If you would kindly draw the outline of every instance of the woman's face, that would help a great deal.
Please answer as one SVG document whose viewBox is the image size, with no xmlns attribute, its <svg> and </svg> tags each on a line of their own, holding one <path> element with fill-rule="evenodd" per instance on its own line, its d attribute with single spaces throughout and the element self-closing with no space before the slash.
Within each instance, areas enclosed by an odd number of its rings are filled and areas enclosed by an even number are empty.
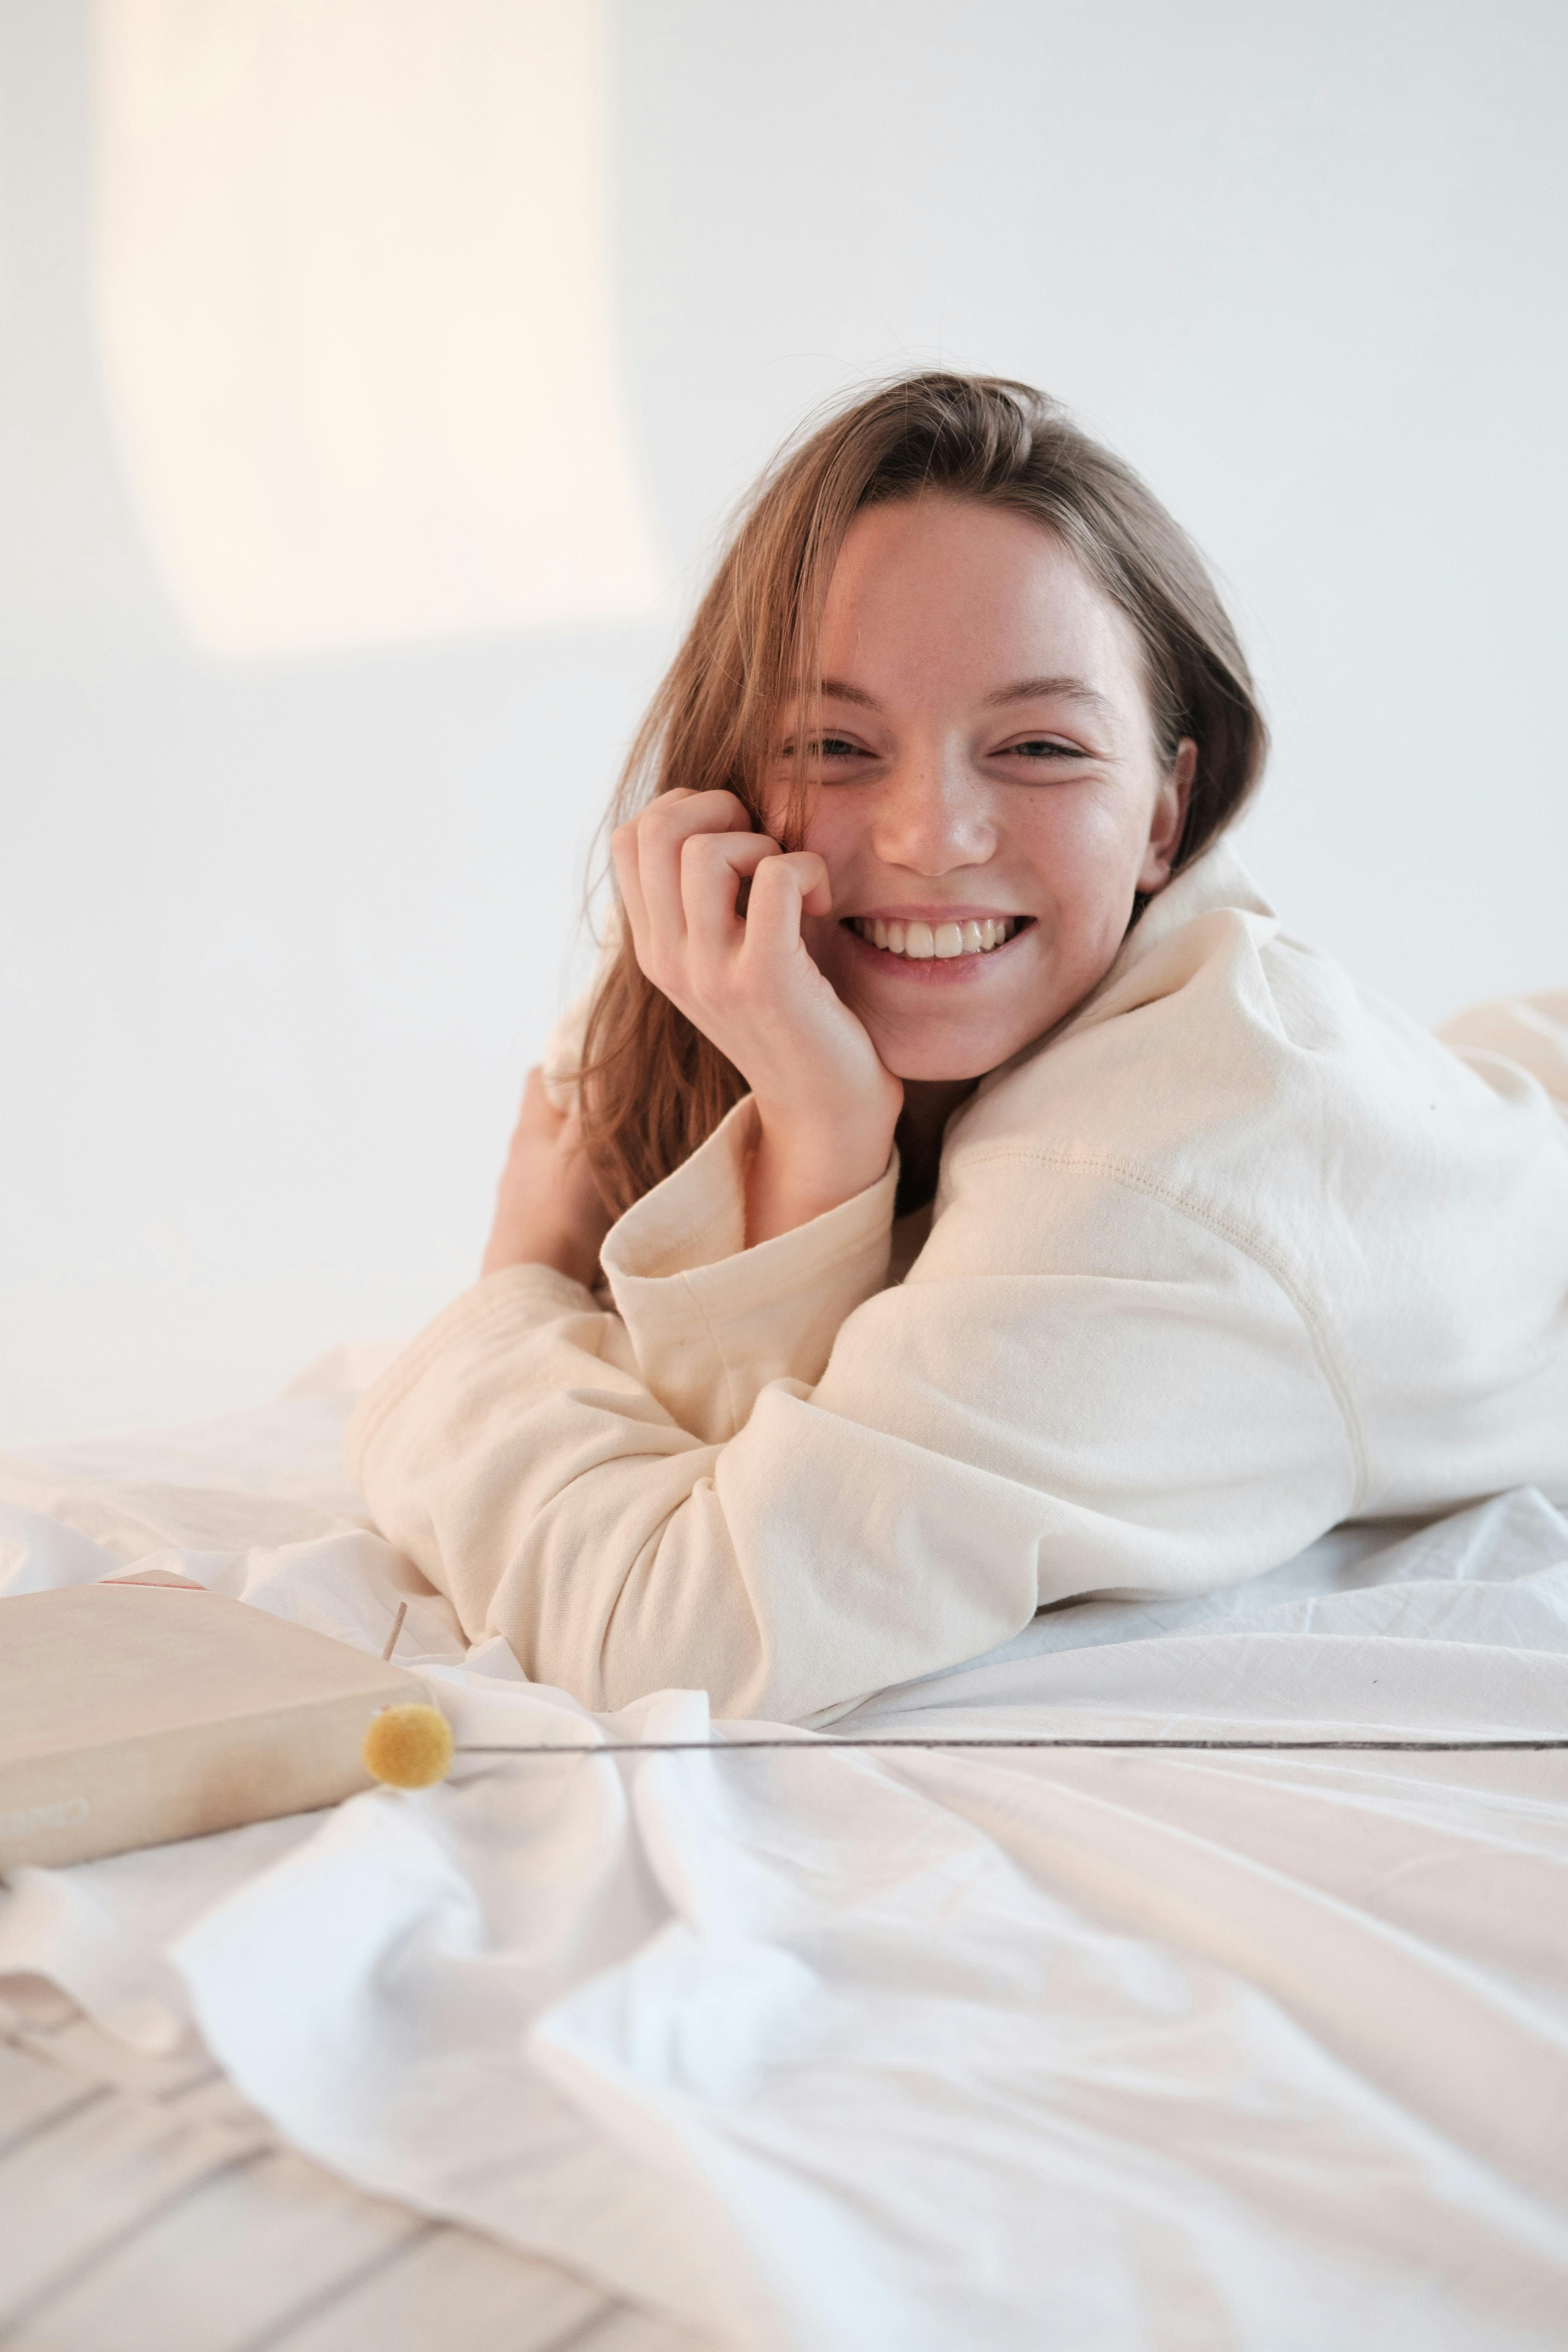
<svg viewBox="0 0 1568 2352">
<path fill-rule="evenodd" d="M 843 1001 L 861 1018 L 889 1070 L 906 1080 L 971 1080 L 993 1069 L 1066 1016 L 1109 970 L 1130 921 L 1134 894 L 1163 887 L 1178 844 L 1195 751 L 1187 742 L 1166 770 L 1155 746 L 1136 633 L 1053 533 L 1025 517 L 941 494 L 865 510 L 852 524 L 832 578 L 824 625 L 822 730 L 805 845 L 826 861 L 833 911 L 804 920 L 805 945 Z"/>
</svg>

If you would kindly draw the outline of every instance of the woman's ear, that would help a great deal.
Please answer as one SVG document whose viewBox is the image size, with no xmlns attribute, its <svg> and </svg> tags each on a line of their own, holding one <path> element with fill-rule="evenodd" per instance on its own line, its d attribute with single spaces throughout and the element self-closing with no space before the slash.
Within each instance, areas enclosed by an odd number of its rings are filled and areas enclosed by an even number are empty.
<svg viewBox="0 0 1568 2352">
<path fill-rule="evenodd" d="M 1162 779 L 1157 791 L 1146 847 L 1135 887 L 1143 895 L 1160 891 L 1168 881 L 1183 835 L 1197 760 L 1197 744 L 1192 738 L 1182 739 L 1170 769 Z"/>
</svg>

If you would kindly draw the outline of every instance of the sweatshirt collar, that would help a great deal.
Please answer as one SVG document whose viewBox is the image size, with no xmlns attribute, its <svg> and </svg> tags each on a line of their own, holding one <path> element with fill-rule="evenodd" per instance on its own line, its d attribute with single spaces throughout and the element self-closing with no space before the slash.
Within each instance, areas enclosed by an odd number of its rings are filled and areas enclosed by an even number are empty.
<svg viewBox="0 0 1568 2352">
<path fill-rule="evenodd" d="M 1276 911 L 1260 892 L 1227 836 L 1222 835 L 1154 898 L 1125 940 L 1100 988 L 1139 962 L 1181 927 L 1203 915 L 1222 909 L 1244 912 L 1272 919 Z"/>
<path fill-rule="evenodd" d="M 1089 1026 L 1104 1007 L 1109 1013 L 1124 1008 L 1107 1004 L 1131 973 L 1188 924 L 1216 911 L 1234 911 L 1274 921 L 1276 912 L 1258 888 L 1228 838 L 1223 835 L 1156 895 L 1127 936 L 1101 982 L 1056 1026 L 983 1079 L 971 1101 L 978 1100 L 1013 1072 L 1080 1026 Z"/>
</svg>

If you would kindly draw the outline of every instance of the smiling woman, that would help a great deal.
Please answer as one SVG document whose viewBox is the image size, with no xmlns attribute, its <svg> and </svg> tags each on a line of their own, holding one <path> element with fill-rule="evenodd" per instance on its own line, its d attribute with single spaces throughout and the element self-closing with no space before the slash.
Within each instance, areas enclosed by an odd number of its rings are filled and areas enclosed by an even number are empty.
<svg viewBox="0 0 1568 2352">
<path fill-rule="evenodd" d="M 706 1685 L 721 1711 L 824 1719 L 874 1688 L 976 1655 L 1062 1597 L 1196 1591 L 1273 1567 L 1346 1517 L 1428 1513 L 1518 1484 L 1568 1499 L 1568 1032 L 1543 1004 L 1516 1059 L 1505 1019 L 1468 1034 L 1465 1060 L 1282 931 L 1221 836 L 1259 773 L 1267 740 L 1240 651 L 1197 553 L 1141 482 L 1025 385 L 928 375 L 876 393 L 787 452 L 750 506 L 635 749 L 613 850 L 625 923 L 594 996 L 526 1094 L 479 1281 L 365 1397 L 350 1429 L 350 1458 L 379 1523 L 454 1600 L 470 1633 L 501 1632 L 529 1673 L 605 1706 L 670 1683 Z"/>
<path fill-rule="evenodd" d="M 954 842 L 937 841 L 931 923 L 918 887 L 927 852 L 894 878 L 889 919 L 908 927 L 971 919 L 955 878 L 979 870 L 963 841 L 988 783 L 1064 779 L 1087 761 L 1097 775 L 1079 801 L 1089 831 L 1111 800 L 1161 785 L 1158 821 L 1173 829 L 1151 865 L 1151 889 L 1194 857 L 1238 809 L 1261 772 L 1268 740 L 1241 650 L 1198 553 L 1140 478 L 1029 386 L 930 375 L 894 382 L 787 448 L 752 499 L 634 748 L 621 794 L 626 814 L 648 801 L 652 837 L 665 822 L 658 799 L 685 790 L 727 793 L 738 805 L 673 822 L 678 832 L 754 832 L 770 845 L 818 849 L 837 782 L 879 782 L 884 831 L 931 786 Z M 668 971 L 650 974 L 633 927 L 590 1016 L 585 1139 L 601 1191 L 623 1209 L 681 1163 L 756 1077 L 684 1003 Z M 1029 1024 L 1006 1051 L 1043 1033 L 1054 1017 L 1038 984 L 1049 963 L 1064 1010 L 1086 942 L 1047 929 L 1026 957 L 1036 985 L 1013 998 Z M 932 1027 L 931 999 L 909 1000 L 921 1068 L 887 1066 L 912 1081 L 953 1081 L 952 1038 Z M 1140 878 L 1089 857 L 1097 898 L 1124 892 L 1101 971 L 1144 895 Z M 907 1150 L 941 1123 L 942 1102 L 906 1092 L 901 1141 Z M 1013 841 L 984 867 L 988 893 L 1017 887 Z M 958 1046 L 970 1080 L 1005 1058 L 974 1036 Z M 836 953 L 819 907 L 806 906 L 805 937 L 816 961 Z M 731 845 L 721 861 L 749 873 L 762 850 Z M 764 1190 L 771 1160 L 763 1087 L 763 1152 L 752 1192 Z M 802 1164 L 816 1121 L 792 1122 Z M 835 882 L 828 924 L 849 911 Z"/>
<path fill-rule="evenodd" d="M 616 864 L 639 971 L 744 1074 L 757 1104 L 761 1130 L 750 1173 L 749 1234 L 761 1242 L 847 1197 L 881 1171 L 897 1120 L 907 1173 L 925 1191 L 944 1118 L 976 1080 L 1052 1028 L 1109 969 L 1139 898 L 1168 881 L 1186 823 L 1198 746 L 1188 735 L 1163 746 L 1152 721 L 1138 632 L 1051 530 L 1010 508 L 928 488 L 916 497 L 864 508 L 845 532 L 818 628 L 826 676 L 781 713 L 782 738 L 754 792 L 686 795 L 676 786 L 616 837 Z M 781 890 L 790 979 L 747 952 Z M 789 988 L 815 1010 L 795 1064 L 775 1018 Z M 763 877 L 761 866 L 793 830 L 803 850 Z M 752 885 L 744 921 L 734 906 L 741 879 Z"/>
</svg>

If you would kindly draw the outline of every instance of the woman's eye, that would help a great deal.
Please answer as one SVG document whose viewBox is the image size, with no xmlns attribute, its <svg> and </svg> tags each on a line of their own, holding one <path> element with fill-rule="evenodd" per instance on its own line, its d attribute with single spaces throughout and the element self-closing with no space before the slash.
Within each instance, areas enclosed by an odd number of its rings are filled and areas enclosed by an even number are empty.
<svg viewBox="0 0 1568 2352">
<path fill-rule="evenodd" d="M 820 739 L 810 739 L 802 747 L 792 740 L 784 742 L 780 755 L 785 761 L 793 761 L 803 750 L 805 758 L 813 762 L 858 758 L 868 756 L 863 747 L 848 739 L 827 734 Z"/>
<path fill-rule="evenodd" d="M 1021 755 L 1032 760 L 1077 759 L 1084 756 L 1080 747 L 1052 738 L 1030 738 L 1006 747 L 1008 755 Z"/>
</svg>

